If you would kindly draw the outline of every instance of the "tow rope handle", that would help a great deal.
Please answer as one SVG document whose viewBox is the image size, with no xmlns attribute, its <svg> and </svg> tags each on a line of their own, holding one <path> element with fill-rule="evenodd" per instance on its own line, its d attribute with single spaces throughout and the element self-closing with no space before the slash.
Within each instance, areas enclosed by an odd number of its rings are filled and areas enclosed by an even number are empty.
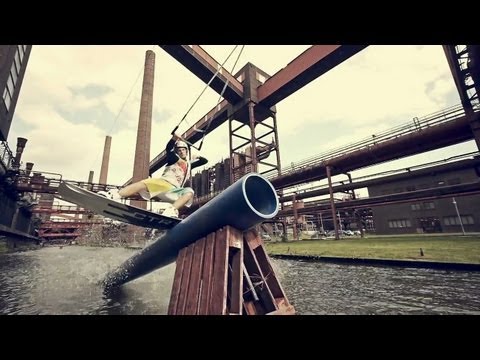
<svg viewBox="0 0 480 360">
<path fill-rule="evenodd" d="M 181 137 L 180 137 L 182 141 L 186 142 L 189 146 L 194 148 L 199 151 L 200 151 L 203 143 L 203 140 L 198 147 L 194 146 L 192 143 L 185 139 Z M 180 127 L 179 126 L 178 124 L 173 130 L 171 133 L 172 136 L 175 135 L 176 130 Z"/>
</svg>

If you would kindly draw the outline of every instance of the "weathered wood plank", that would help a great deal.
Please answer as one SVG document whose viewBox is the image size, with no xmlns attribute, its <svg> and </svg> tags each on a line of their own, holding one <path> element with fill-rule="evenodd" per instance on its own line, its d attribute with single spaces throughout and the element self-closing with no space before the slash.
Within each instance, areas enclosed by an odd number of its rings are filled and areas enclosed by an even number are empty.
<svg viewBox="0 0 480 360">
<path fill-rule="evenodd" d="M 233 227 L 227 226 L 227 234 L 229 245 L 229 249 L 230 277 L 229 300 L 229 313 L 234 314 L 242 314 L 243 290 L 243 233 Z"/>
<path fill-rule="evenodd" d="M 178 256 L 176 260 L 176 266 L 173 285 L 172 286 L 170 300 L 167 313 L 170 315 L 176 315 L 179 296 L 181 289 L 181 284 L 184 264 L 186 256 L 187 249 L 185 248 L 180 251 Z"/>
<path fill-rule="evenodd" d="M 209 309 L 208 313 L 214 315 L 226 315 L 227 286 L 228 254 L 227 231 L 225 227 L 216 232 L 215 248 L 214 253 L 214 264 L 212 288 L 209 304 Z"/>
<path fill-rule="evenodd" d="M 215 239 L 215 233 L 210 233 L 206 238 L 206 242 L 205 246 L 203 266 L 202 273 L 199 311 L 197 312 L 201 315 L 208 315 L 209 307 L 210 296 L 212 287 L 213 277 L 213 263 L 214 259 Z"/>
<path fill-rule="evenodd" d="M 199 307 L 200 289 L 200 283 L 202 276 L 203 259 L 204 255 L 205 243 L 205 237 L 200 240 L 196 241 L 193 245 L 193 255 L 189 285 L 188 287 L 186 305 L 184 315 L 196 315 Z"/>
<path fill-rule="evenodd" d="M 197 241 L 179 252 L 168 310 L 168 314 L 183 315 L 191 315 L 195 314 L 206 315 L 223 315 L 227 314 L 238 315 L 244 313 L 250 315 L 284 315 L 295 314 L 295 309 L 289 302 L 275 274 L 271 263 L 262 241 L 255 230 L 250 230 L 244 233 L 230 226 L 226 226 Z"/>
<path fill-rule="evenodd" d="M 194 244 L 187 246 L 186 257 L 183 268 L 182 280 L 180 285 L 181 289 L 180 291 L 176 315 L 183 315 L 185 311 L 187 291 L 190 279 L 192 261 L 193 249 Z"/>
</svg>

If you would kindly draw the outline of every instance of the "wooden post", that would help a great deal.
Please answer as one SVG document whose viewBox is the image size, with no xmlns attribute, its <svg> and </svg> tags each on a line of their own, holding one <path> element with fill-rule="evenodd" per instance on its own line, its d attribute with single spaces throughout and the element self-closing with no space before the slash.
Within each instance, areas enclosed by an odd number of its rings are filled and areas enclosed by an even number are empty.
<svg viewBox="0 0 480 360">
<path fill-rule="evenodd" d="M 177 259 L 177 264 L 168 311 L 168 315 L 231 315 L 254 314 L 294 314 L 294 308 L 289 303 L 274 273 L 262 242 L 255 230 L 243 233 L 229 225 L 212 233 L 181 250 Z"/>
</svg>

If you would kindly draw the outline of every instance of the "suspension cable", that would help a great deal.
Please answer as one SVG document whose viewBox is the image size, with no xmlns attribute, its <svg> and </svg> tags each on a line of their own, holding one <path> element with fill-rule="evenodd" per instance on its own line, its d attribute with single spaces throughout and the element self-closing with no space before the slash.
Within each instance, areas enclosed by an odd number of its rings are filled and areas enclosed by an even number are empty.
<svg viewBox="0 0 480 360">
<path fill-rule="evenodd" d="M 184 116 L 183 117 L 178 124 L 171 133 L 173 135 L 180 125 L 186 118 L 186 117 L 193 107 L 198 101 L 201 96 L 206 90 L 217 75 L 231 56 L 238 46 L 237 44 L 230 53 L 225 60 L 220 66 L 212 77 L 206 85 L 200 94 Z M 200 151 L 207 131 L 211 124 L 213 117 L 213 115 L 209 121 L 205 130 L 195 129 L 196 132 L 202 132 L 203 134 L 201 142 L 199 147 L 195 147 L 192 143 L 183 139 L 189 146 L 189 147 L 193 147 L 199 151 Z M 229 82 L 228 78 L 224 85 L 216 105 L 215 108 L 217 108 L 220 103 Z M 245 46 L 243 45 L 231 70 L 229 74 L 232 74 L 236 65 Z"/>
<path fill-rule="evenodd" d="M 201 148 L 203 144 L 204 139 L 213 119 L 215 114 L 211 116 L 211 117 L 207 124 L 206 128 L 203 130 L 197 130 L 195 131 L 203 132 L 203 134 L 198 150 L 200 151 Z M 220 103 L 224 93 L 228 85 L 229 81 L 228 77 L 225 83 L 221 93 L 218 99 L 217 103 L 215 107 L 218 112 L 218 107 Z M 233 76 L 234 70 L 237 64 L 244 49 L 245 45 L 243 45 L 231 70 L 230 72 Z"/>
</svg>

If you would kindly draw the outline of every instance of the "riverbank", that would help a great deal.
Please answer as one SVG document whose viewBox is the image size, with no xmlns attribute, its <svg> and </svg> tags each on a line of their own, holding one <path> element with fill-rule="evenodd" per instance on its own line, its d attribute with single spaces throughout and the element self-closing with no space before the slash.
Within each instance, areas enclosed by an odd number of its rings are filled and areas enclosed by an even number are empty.
<svg viewBox="0 0 480 360">
<path fill-rule="evenodd" d="M 458 235 L 437 235 L 433 236 L 425 235 L 392 236 L 384 237 L 379 236 L 362 238 L 346 238 L 339 240 L 332 239 L 316 240 L 307 240 L 284 242 L 266 242 L 266 248 L 269 255 L 276 255 L 336 258 L 411 260 L 421 261 L 475 264 L 480 264 L 480 234 L 466 236 Z"/>
<path fill-rule="evenodd" d="M 40 248 L 40 245 L 35 241 L 31 239 L 27 238 L 19 238 L 10 236 L 6 236 L 0 235 L 0 254 L 13 252 L 20 251 L 25 251 L 32 250 Z"/>
</svg>

